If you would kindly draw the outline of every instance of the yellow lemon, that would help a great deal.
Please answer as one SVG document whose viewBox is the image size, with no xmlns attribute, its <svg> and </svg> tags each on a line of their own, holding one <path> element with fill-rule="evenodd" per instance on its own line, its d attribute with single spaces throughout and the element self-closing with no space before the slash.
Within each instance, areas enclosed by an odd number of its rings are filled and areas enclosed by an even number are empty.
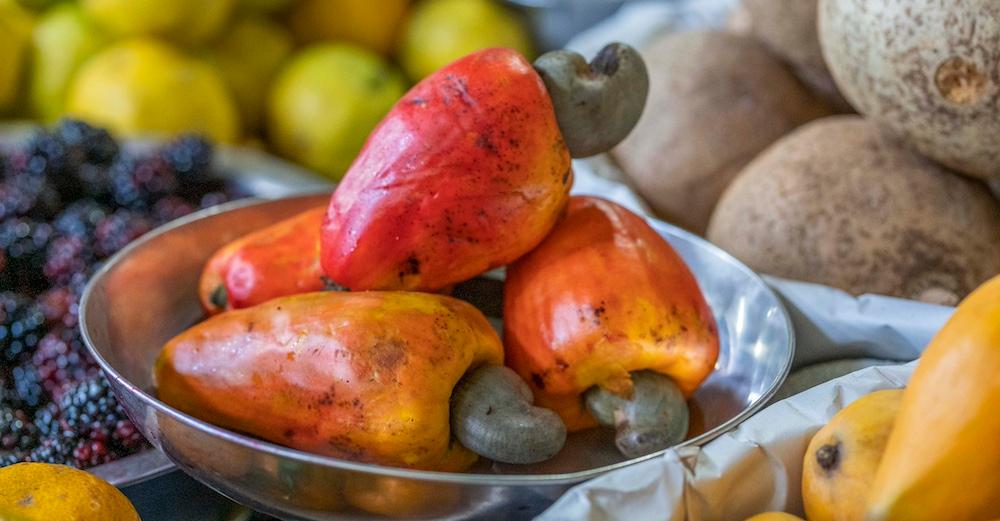
<svg viewBox="0 0 1000 521">
<path fill-rule="evenodd" d="M 34 21 L 32 15 L 13 0 L 0 0 L 0 113 L 11 109 L 17 99 L 26 69 L 27 56 L 30 43 L 32 28 Z"/>
<path fill-rule="evenodd" d="M 98 53 L 83 64 L 69 87 L 66 104 L 67 113 L 125 135 L 149 133 L 172 134 L 183 132 L 198 132 L 220 142 L 233 142 L 238 138 L 239 128 L 237 111 L 224 82 L 210 66 L 182 53 L 165 43 L 151 39 L 141 38 L 121 42 Z"/>
<path fill-rule="evenodd" d="M 406 71 L 412 79 L 418 80 L 461 57 L 481 49 L 493 47 L 507 47 L 518 51 L 530 59 L 533 53 L 528 32 L 516 15 L 491 0 L 428 0 L 416 6 L 403 33 L 400 50 L 400 59 Z"/>
<path fill-rule="evenodd" d="M 408 7 L 409 0 L 383 0 L 376 2 L 369 0 L 304 0 L 297 3 L 289 14 L 289 25 L 298 40 L 304 43 L 313 43 L 321 41 L 345 41 L 359 44 L 385 54 L 393 48 L 399 27 Z"/>
<path fill-rule="evenodd" d="M 281 153 L 335 180 L 341 178 L 363 145 L 369 133 L 405 91 L 406 85 L 402 77 L 393 66 L 371 51 L 348 44 L 320 44 L 302 51 L 287 64 L 276 79 L 270 96 L 268 115 L 268 132 L 272 145 Z"/>
<path fill-rule="evenodd" d="M 21 463 L 0 469 L 0 519 L 15 521 L 27 520 L 34 521 L 139 521 L 139 515 L 126 497 L 116 488 L 104 481 L 86 472 L 65 466 L 40 463 Z"/>
<path fill-rule="evenodd" d="M 99 23 L 115 34 L 128 36 L 141 35 L 150 35 L 164 37 L 184 44 L 197 44 L 205 42 L 217 34 L 227 22 L 235 4 L 234 0 L 82 0 L 83 8 Z"/>
<path fill-rule="evenodd" d="M 82 10 L 77 3 L 65 3 L 56 6 L 46 12 L 39 20 L 33 32 L 32 51 L 33 65 L 29 88 L 29 94 L 32 106 L 36 114 L 46 120 L 53 120 L 62 115 L 66 90 L 73 75 L 83 62 L 107 44 L 109 40 L 104 33 Z"/>
<path fill-rule="evenodd" d="M 262 16 L 251 15 L 240 18 L 220 37 L 208 51 L 208 59 L 216 68 L 226 82 L 238 106 L 244 128 L 255 130 L 259 129 L 270 83 L 282 63 L 290 54 L 293 46 L 290 34 L 282 27 Z"/>
</svg>

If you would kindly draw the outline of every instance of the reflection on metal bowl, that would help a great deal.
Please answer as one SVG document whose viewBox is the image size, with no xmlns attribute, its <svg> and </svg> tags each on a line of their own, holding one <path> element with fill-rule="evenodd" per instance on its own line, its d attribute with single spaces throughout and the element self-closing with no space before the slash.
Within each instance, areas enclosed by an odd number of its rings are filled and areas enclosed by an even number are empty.
<svg viewBox="0 0 1000 521">
<path fill-rule="evenodd" d="M 614 448 L 609 431 L 595 430 L 571 435 L 564 450 L 554 459 L 538 465 L 501 465 L 482 460 L 470 473 L 442 473 L 382 467 L 304 453 L 216 427 L 179 412 L 155 399 L 151 379 L 153 363 L 163 343 L 201 317 L 196 291 L 201 266 L 218 247 L 239 236 L 325 202 L 326 194 L 265 201 L 231 203 L 184 218 L 146 235 L 118 254 L 91 280 L 80 308 L 86 344 L 101 364 L 129 414 L 150 441 L 186 472 L 231 498 L 262 511 L 286 518 L 308 520 L 369 519 L 385 515 L 417 516 L 438 519 L 463 519 L 494 513 L 508 519 L 529 518 L 541 511 L 571 485 L 657 455 L 625 461 Z M 691 400 L 698 414 L 695 430 L 685 444 L 702 444 L 730 429 L 765 404 L 787 375 L 794 348 L 790 322 L 778 299 L 753 272 L 705 241 L 664 223 L 650 221 L 656 230 L 668 239 L 693 270 L 715 314 L 720 329 L 722 346 L 716 371 Z M 494 279 L 482 278 L 457 287 L 455 293 L 495 315 L 502 284 Z"/>
</svg>

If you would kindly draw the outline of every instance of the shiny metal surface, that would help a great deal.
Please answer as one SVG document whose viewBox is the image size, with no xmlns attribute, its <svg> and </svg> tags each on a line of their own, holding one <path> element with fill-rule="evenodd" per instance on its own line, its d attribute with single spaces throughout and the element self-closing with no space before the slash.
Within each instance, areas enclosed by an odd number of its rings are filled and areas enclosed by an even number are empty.
<svg viewBox="0 0 1000 521">
<path fill-rule="evenodd" d="M 307 520 L 364 519 L 387 515 L 441 519 L 470 519 L 478 517 L 529 518 L 542 510 L 571 485 L 646 458 L 624 461 L 613 448 L 610 431 L 594 430 L 570 436 L 566 447 L 553 461 L 531 466 L 496 465 L 486 461 L 465 474 L 417 471 L 369 465 L 303 453 L 212 426 L 174 410 L 155 399 L 151 384 L 152 364 L 162 344 L 201 317 L 195 289 L 203 262 L 220 246 L 241 235 L 327 201 L 326 194 L 262 202 L 235 202 L 176 221 L 145 236 L 115 256 L 90 282 L 81 305 L 81 319 L 86 343 L 107 373 L 118 398 L 145 436 L 186 472 L 220 492 L 256 509 L 286 518 Z M 756 275 L 724 253 L 699 238 L 666 224 L 651 221 L 692 267 L 716 315 L 723 339 L 717 370 L 692 399 L 693 436 L 684 444 L 702 444 L 731 428 L 765 404 L 787 375 L 795 345 L 788 316 L 775 296 Z M 500 282 L 483 277 L 461 286 L 456 293 L 497 316 Z"/>
<path fill-rule="evenodd" d="M 541 51 L 545 51 L 562 48 L 572 37 L 614 14 L 627 0 L 505 0 L 506 3 L 519 12 L 526 21 Z"/>
</svg>

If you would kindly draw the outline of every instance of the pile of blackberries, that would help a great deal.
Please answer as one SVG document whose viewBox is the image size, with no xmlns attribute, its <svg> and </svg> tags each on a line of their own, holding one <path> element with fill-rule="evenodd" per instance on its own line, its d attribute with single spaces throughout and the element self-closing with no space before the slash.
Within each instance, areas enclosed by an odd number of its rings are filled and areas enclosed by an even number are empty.
<svg viewBox="0 0 1000 521">
<path fill-rule="evenodd" d="M 203 207 L 235 198 L 238 193 L 212 172 L 213 145 L 198 136 L 184 136 L 154 149 L 138 152 L 123 149 L 106 131 L 75 120 L 62 120 L 54 129 L 37 131 L 22 147 L 0 151 L 0 466 L 20 461 L 41 461 L 70 464 L 82 468 L 104 463 L 142 449 L 144 441 L 111 394 L 107 382 L 85 349 L 78 330 L 78 303 L 87 280 L 103 261 L 152 228 Z"/>
</svg>

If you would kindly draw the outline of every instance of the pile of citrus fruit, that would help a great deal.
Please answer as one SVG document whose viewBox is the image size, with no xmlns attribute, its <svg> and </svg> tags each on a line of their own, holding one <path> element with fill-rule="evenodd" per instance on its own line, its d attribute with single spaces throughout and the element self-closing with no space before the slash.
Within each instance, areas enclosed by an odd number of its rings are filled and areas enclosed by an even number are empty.
<svg viewBox="0 0 1000 521">
<path fill-rule="evenodd" d="M 266 143 L 274 151 L 336 180 L 342 175 L 372 129 L 411 84 L 453 60 L 478 49 L 496 46 L 511 47 L 531 57 L 530 37 L 518 17 L 496 0 L 115 0 L 0 0 L 0 86 L 0 117 L 52 121 L 67 114 L 108 128 L 119 135 L 166 134 L 196 131 L 223 143 Z"/>
</svg>

